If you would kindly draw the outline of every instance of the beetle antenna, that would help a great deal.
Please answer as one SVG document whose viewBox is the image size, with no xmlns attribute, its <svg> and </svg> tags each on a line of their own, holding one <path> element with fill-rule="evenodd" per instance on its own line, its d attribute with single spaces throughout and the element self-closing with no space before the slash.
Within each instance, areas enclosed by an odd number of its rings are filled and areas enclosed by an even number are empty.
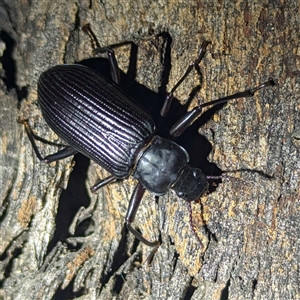
<svg viewBox="0 0 300 300">
<path fill-rule="evenodd" d="M 246 185 L 248 185 L 248 183 L 242 179 L 232 176 L 225 174 L 221 174 L 223 175 L 211 176 L 206 176 L 206 177 L 208 180 L 221 179 L 233 180 L 241 182 Z"/>
</svg>

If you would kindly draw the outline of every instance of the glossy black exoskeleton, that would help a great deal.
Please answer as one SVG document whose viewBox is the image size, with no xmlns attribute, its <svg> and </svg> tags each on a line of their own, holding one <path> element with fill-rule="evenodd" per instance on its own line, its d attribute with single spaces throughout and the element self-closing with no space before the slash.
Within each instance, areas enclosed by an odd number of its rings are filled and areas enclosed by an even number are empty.
<svg viewBox="0 0 300 300">
<path fill-rule="evenodd" d="M 168 140 L 156 135 L 155 123 L 149 115 L 137 104 L 119 89 L 118 85 L 120 76 L 113 50 L 109 48 L 98 48 L 94 51 L 108 54 L 112 76 L 114 83 L 110 82 L 95 71 L 82 65 L 64 65 L 56 66 L 42 73 L 38 82 L 38 102 L 41 108 L 43 116 L 48 124 L 69 146 L 58 152 L 43 158 L 38 151 L 31 129 L 26 121 L 24 123 L 34 149 L 39 159 L 47 163 L 71 156 L 78 152 L 83 154 L 107 170 L 112 175 L 95 184 L 92 188 L 92 192 L 117 179 L 123 179 L 132 176 L 137 179 L 138 183 L 131 198 L 126 217 L 126 224 L 129 230 L 140 240 L 150 246 L 159 246 L 159 241 L 151 242 L 147 240 L 131 226 L 142 198 L 146 189 L 157 195 L 163 195 L 171 189 L 175 191 L 178 196 L 190 202 L 199 199 L 208 188 L 207 178 L 199 168 L 193 168 L 189 166 L 189 156 L 186 150 L 171 140 Z M 201 113 L 203 107 L 225 102 L 229 100 L 244 97 L 252 97 L 255 91 L 274 84 L 272 79 L 252 89 L 200 105 L 182 117 L 170 130 L 170 134 L 175 137 L 179 136 Z M 170 107 L 174 92 L 192 70 L 201 60 L 205 52 L 208 42 L 204 41 L 200 49 L 198 57 L 188 68 L 186 72 L 167 96 L 161 112 L 162 117 L 166 115 Z M 86 26 L 85 31 L 93 38 L 90 28 Z"/>
</svg>

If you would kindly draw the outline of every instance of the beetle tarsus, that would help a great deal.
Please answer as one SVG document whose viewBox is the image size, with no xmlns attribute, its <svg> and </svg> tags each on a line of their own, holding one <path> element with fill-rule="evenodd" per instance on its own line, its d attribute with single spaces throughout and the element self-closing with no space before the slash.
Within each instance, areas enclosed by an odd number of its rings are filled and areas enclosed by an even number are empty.
<svg viewBox="0 0 300 300">
<path fill-rule="evenodd" d="M 197 57 L 188 67 L 185 73 L 184 74 L 175 85 L 172 89 L 170 93 L 168 93 L 165 99 L 165 102 L 160 112 L 161 117 L 165 117 L 167 114 L 171 105 L 174 93 L 177 89 L 190 73 L 193 69 L 195 67 L 199 64 L 203 57 L 206 51 L 207 45 L 211 42 L 207 41 L 203 41 L 199 50 L 198 56 Z"/>
<path fill-rule="evenodd" d="M 92 49 L 95 49 L 100 47 L 100 45 L 96 37 L 96 36 L 92 30 L 89 23 L 85 24 L 82 28 L 82 29 L 86 35 L 88 35 L 89 38 L 91 43 Z"/>
<path fill-rule="evenodd" d="M 158 248 L 160 244 L 160 242 L 159 241 L 155 241 L 153 242 L 149 241 L 145 238 L 137 231 L 130 225 L 132 224 L 127 221 L 126 222 L 126 225 L 129 231 L 140 241 L 148 246 L 152 247 L 156 247 Z"/>
<path fill-rule="evenodd" d="M 256 91 L 257 91 L 261 89 L 265 88 L 269 86 L 274 86 L 275 84 L 274 80 L 271 77 L 267 82 L 263 83 L 258 86 L 253 88 L 253 89 L 250 90 L 253 95 Z"/>
<path fill-rule="evenodd" d="M 256 87 L 224 97 L 205 103 L 202 104 L 194 108 L 194 109 L 187 113 L 180 119 L 174 124 L 170 130 L 170 134 L 176 137 L 180 136 L 184 131 L 187 127 L 188 127 L 200 116 L 202 112 L 202 108 L 209 106 L 217 105 L 220 104 L 225 103 L 231 100 L 242 98 L 249 98 L 254 96 L 255 92 L 266 87 L 275 85 L 275 83 L 272 78 L 267 81 L 268 82 L 263 83 Z"/>
</svg>

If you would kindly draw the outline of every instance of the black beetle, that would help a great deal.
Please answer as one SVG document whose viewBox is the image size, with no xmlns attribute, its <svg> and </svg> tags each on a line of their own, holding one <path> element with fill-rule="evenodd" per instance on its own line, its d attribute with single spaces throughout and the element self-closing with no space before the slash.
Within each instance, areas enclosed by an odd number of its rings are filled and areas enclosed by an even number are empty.
<svg viewBox="0 0 300 300">
<path fill-rule="evenodd" d="M 32 131 L 27 121 L 23 122 L 37 156 L 42 161 L 48 163 L 73 155 L 78 152 L 83 154 L 110 172 L 112 175 L 98 182 L 92 188 L 92 192 L 115 180 L 127 178 L 131 175 L 139 181 L 131 197 L 126 217 L 126 224 L 129 230 L 141 241 L 147 245 L 155 247 L 159 245 L 158 241 L 151 242 L 146 239 L 131 226 L 142 198 L 146 189 L 157 195 L 163 195 L 170 189 L 174 190 L 178 196 L 189 202 L 200 198 L 208 187 L 207 178 L 199 168 L 193 168 L 189 166 L 189 156 L 186 150 L 174 142 L 155 135 L 155 124 L 151 117 L 137 104 L 119 89 L 119 71 L 113 50 L 107 47 L 102 48 L 98 47 L 94 52 L 107 53 L 110 64 L 113 83 L 91 69 L 81 65 L 62 65 L 56 66 L 42 73 L 38 82 L 38 102 L 41 108 L 43 116 L 48 124 L 69 146 L 56 153 L 43 158 L 37 148 Z M 201 113 L 203 107 L 217 104 L 243 97 L 252 97 L 255 91 L 274 84 L 273 80 L 271 79 L 255 88 L 200 105 L 183 116 L 170 130 L 170 134 L 175 137 L 179 136 Z M 170 107 L 174 92 L 192 70 L 194 66 L 198 65 L 205 52 L 208 42 L 204 41 L 201 46 L 197 59 L 190 65 L 185 73 L 167 96 L 161 111 L 162 116 L 166 115 Z M 85 25 L 84 29 L 93 41 L 94 37 L 89 27 Z"/>
</svg>

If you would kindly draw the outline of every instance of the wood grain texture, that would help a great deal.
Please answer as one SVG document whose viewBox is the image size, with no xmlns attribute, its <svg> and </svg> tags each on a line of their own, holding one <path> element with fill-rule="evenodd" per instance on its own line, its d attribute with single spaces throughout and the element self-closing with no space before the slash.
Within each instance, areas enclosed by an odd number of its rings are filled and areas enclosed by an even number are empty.
<svg viewBox="0 0 300 300">
<path fill-rule="evenodd" d="M 299 104 L 300 65 L 299 36 L 299 4 L 295 1 L 154 1 L 150 2 L 138 1 L 36 1 L 0 1 L 0 98 L 2 103 L 0 121 L 1 147 L 0 158 L 1 174 L 0 261 L 1 299 L 53 299 L 299 299 L 300 221 Z M 157 199 L 148 192 L 144 198 L 134 224 L 149 240 L 161 239 L 162 244 L 155 255 L 150 269 L 144 262 L 151 249 L 135 241 L 133 236 L 124 232 L 123 224 L 129 199 L 135 185 L 134 179 L 112 184 L 95 194 L 89 193 L 89 187 L 98 179 L 108 175 L 104 170 L 80 156 L 47 166 L 40 163 L 34 155 L 24 129 L 16 120 L 27 117 L 37 136 L 58 144 L 62 143 L 46 124 L 37 105 L 37 79 L 42 72 L 55 65 L 82 61 L 91 57 L 91 45 L 81 26 L 90 23 L 102 46 L 134 41 L 138 48 L 127 45 L 115 49 L 119 65 L 123 72 L 121 77 L 125 91 L 137 100 L 156 118 L 166 91 L 171 89 L 197 54 L 199 47 L 204 39 L 211 42 L 200 66 L 201 76 L 194 71 L 176 93 L 169 120 L 161 129 L 163 133 L 187 110 L 201 103 L 257 85 L 272 76 L 278 84 L 274 88 L 263 89 L 252 99 L 234 101 L 217 109 L 209 109 L 177 141 L 189 151 L 192 166 L 201 167 L 208 175 L 223 171 L 237 171 L 230 175 L 242 180 L 225 179 L 209 194 L 201 199 L 201 203 L 193 203 L 193 217 L 198 235 L 202 238 L 205 248 L 201 249 L 190 228 L 187 204 L 171 192 Z M 44 155 L 58 151 L 56 146 L 39 142 L 39 147 Z M 194 87 L 198 88 L 197 97 L 188 98 Z M 97 66 L 97 59 L 92 59 L 87 63 Z"/>
</svg>

